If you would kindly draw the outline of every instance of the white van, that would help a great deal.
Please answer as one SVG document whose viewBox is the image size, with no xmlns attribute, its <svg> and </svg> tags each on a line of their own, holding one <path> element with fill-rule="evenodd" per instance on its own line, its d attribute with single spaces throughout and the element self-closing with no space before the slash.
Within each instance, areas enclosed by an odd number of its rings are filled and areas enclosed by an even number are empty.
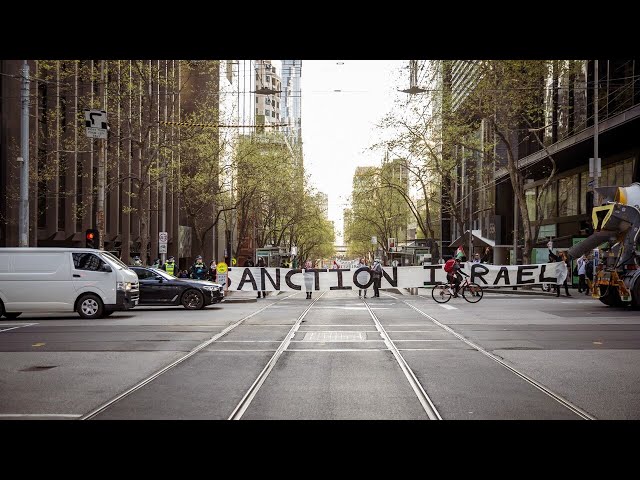
<svg viewBox="0 0 640 480">
<path fill-rule="evenodd" d="M 86 248 L 26 248 L 0 248 L 0 315 L 10 319 L 17 318 L 22 312 L 29 313 L 78 312 L 82 318 L 93 319 L 107 316 L 117 310 L 126 310 L 136 306 L 139 298 L 139 287 L 137 275 L 115 256 L 106 251 Z"/>
</svg>

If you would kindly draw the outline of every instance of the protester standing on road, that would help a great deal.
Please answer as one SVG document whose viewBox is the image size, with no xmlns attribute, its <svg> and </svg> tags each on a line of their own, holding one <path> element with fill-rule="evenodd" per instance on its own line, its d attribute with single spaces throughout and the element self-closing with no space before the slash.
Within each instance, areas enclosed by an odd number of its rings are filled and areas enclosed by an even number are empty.
<svg viewBox="0 0 640 480">
<path fill-rule="evenodd" d="M 493 263 L 493 253 L 491 247 L 487 246 L 483 254 L 481 261 L 481 263 L 485 263 L 489 264 Z"/>
<path fill-rule="evenodd" d="M 383 269 L 379 259 L 376 258 L 371 269 L 372 274 L 373 278 L 374 297 L 380 298 L 379 291 L 381 285 L 381 281 Z"/>
<path fill-rule="evenodd" d="M 369 282 L 369 276 L 368 269 L 362 271 L 357 274 L 357 280 L 360 284 L 365 285 Z M 367 266 L 364 257 L 359 259 L 359 262 L 355 269 L 367 268 Z M 367 289 L 360 289 L 358 294 L 359 298 L 364 290 L 364 298 L 367 298 Z"/>
<path fill-rule="evenodd" d="M 312 294 L 314 279 L 313 264 L 311 260 L 307 259 L 304 265 L 304 275 L 303 273 L 305 283 L 306 295 L 307 300 L 312 298 Z"/>
<path fill-rule="evenodd" d="M 216 260 L 212 260 L 209 267 L 208 274 L 208 280 L 214 282 L 216 282 L 215 281 L 217 277 L 217 264 Z"/>
<path fill-rule="evenodd" d="M 568 259 L 564 251 L 559 253 L 559 255 L 554 254 L 550 247 L 549 250 L 549 257 L 550 261 L 555 262 L 561 262 L 556 268 L 556 272 L 557 282 L 555 287 L 556 289 L 556 296 L 559 297 L 560 295 L 560 290 L 561 286 L 564 286 L 567 298 L 571 296 L 568 289 L 567 279 L 569 271 Z"/>
<path fill-rule="evenodd" d="M 261 267 L 262 268 L 266 267 L 266 265 L 263 257 L 258 258 L 258 262 L 257 267 Z M 258 291 L 257 298 L 261 298 L 261 294 L 262 296 L 262 298 L 266 298 L 267 294 L 267 292 L 265 291 Z"/>
<path fill-rule="evenodd" d="M 472 263 L 481 263 L 480 253 L 475 253 L 474 258 L 473 257 Z"/>
<path fill-rule="evenodd" d="M 581 293 L 584 291 L 586 292 L 588 288 L 586 282 L 586 265 L 587 261 L 586 259 L 586 255 L 583 254 L 577 261 L 577 267 L 579 279 L 578 292 Z"/>
</svg>

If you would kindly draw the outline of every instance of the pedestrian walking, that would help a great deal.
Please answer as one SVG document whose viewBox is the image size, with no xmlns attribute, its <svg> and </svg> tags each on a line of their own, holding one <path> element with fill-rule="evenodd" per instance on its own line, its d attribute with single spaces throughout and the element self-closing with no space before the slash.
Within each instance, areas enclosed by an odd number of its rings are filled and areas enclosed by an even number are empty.
<svg viewBox="0 0 640 480">
<path fill-rule="evenodd" d="M 381 281 L 383 269 L 381 264 L 380 259 L 376 258 L 372 266 L 371 270 L 373 279 L 374 297 L 379 298 L 379 290 L 381 286 Z"/>
<path fill-rule="evenodd" d="M 357 280 L 360 284 L 365 285 L 370 281 L 370 275 L 369 270 L 364 257 L 359 259 L 359 263 L 357 264 L 356 269 L 364 268 L 368 269 L 362 271 L 357 274 Z M 358 297 L 361 297 L 364 290 L 364 298 L 367 298 L 367 288 L 359 289 Z"/>
<path fill-rule="evenodd" d="M 304 278 L 306 293 L 306 299 L 312 299 L 312 294 L 314 279 L 314 273 L 313 264 L 311 260 L 307 259 L 304 265 L 304 275 L 303 273 Z"/>
<path fill-rule="evenodd" d="M 257 267 L 264 268 L 266 267 L 266 265 L 263 257 L 262 257 L 258 259 L 258 262 Z M 262 298 L 266 298 L 267 292 L 263 290 L 264 291 L 258 291 L 257 298 L 261 298 L 261 294 L 262 296 Z"/>
</svg>

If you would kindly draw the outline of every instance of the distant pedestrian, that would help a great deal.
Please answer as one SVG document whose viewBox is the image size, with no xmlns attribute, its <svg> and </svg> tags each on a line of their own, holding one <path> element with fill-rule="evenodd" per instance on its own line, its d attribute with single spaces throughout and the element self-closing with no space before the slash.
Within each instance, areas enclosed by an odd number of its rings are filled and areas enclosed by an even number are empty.
<svg viewBox="0 0 640 480">
<path fill-rule="evenodd" d="M 474 257 L 472 261 L 472 263 L 481 263 L 480 253 L 475 253 Z"/>
<path fill-rule="evenodd" d="M 380 298 L 379 291 L 381 285 L 381 281 L 383 270 L 380 260 L 376 258 L 372 266 L 371 270 L 373 278 L 374 298 Z"/>
<path fill-rule="evenodd" d="M 216 282 L 215 281 L 217 277 L 217 262 L 213 259 L 210 263 L 208 274 L 208 280 L 214 282 Z"/>
<path fill-rule="evenodd" d="M 169 256 L 164 264 L 159 268 L 161 268 L 169 274 L 173 276 L 177 276 L 179 273 L 176 265 L 175 262 L 174 256 Z"/>
<path fill-rule="evenodd" d="M 556 268 L 556 274 L 557 282 L 555 287 L 556 289 L 556 296 L 559 297 L 560 295 L 560 290 L 561 286 L 564 286 L 567 298 L 571 296 L 568 289 L 567 279 L 569 272 L 568 259 L 565 252 L 561 252 L 557 255 L 553 253 L 554 252 L 549 248 L 549 257 L 550 261 L 555 262 L 560 262 Z"/>
<path fill-rule="evenodd" d="M 201 255 L 197 255 L 194 263 L 191 267 L 190 272 L 190 278 L 200 280 L 206 280 L 208 273 L 208 269 L 204 263 Z"/>
<path fill-rule="evenodd" d="M 263 268 L 267 266 L 266 265 L 263 257 L 262 257 L 258 259 L 258 262 L 257 267 Z M 262 298 L 266 298 L 267 294 L 267 292 L 263 290 L 264 291 L 258 291 L 257 298 L 261 298 L 261 294 L 262 294 Z"/>
<path fill-rule="evenodd" d="M 255 266 L 253 260 L 251 258 L 247 258 L 244 263 L 243 266 L 246 267 L 253 267 Z"/>
<path fill-rule="evenodd" d="M 457 249 L 454 256 L 455 259 L 460 259 L 461 261 L 465 261 L 461 259 L 464 258 L 462 257 L 466 258 L 466 254 L 463 246 L 461 244 Z"/>
<path fill-rule="evenodd" d="M 313 264 L 311 260 L 307 259 L 304 265 L 304 275 L 303 273 L 304 278 L 306 293 L 306 299 L 312 299 L 312 294 L 314 279 L 315 275 L 313 271 Z"/>
<path fill-rule="evenodd" d="M 586 255 L 583 254 L 577 261 L 577 272 L 579 277 L 578 292 L 581 293 L 584 291 L 587 292 L 586 275 L 586 264 L 587 262 Z"/>
<path fill-rule="evenodd" d="M 360 284 L 365 285 L 370 281 L 370 276 L 368 267 L 365 261 L 364 257 L 359 259 L 359 263 L 357 264 L 356 269 L 364 268 L 367 269 L 362 271 L 357 274 L 357 280 Z M 364 290 L 364 298 L 367 298 L 367 288 L 359 289 L 358 297 L 361 297 Z"/>
<path fill-rule="evenodd" d="M 487 246 L 485 249 L 481 259 L 481 263 L 484 263 L 489 264 L 493 263 L 493 252 L 491 248 L 492 247 Z"/>
<path fill-rule="evenodd" d="M 142 262 L 140 256 L 134 256 L 133 259 L 133 265 L 136 266 L 142 266 Z"/>
</svg>

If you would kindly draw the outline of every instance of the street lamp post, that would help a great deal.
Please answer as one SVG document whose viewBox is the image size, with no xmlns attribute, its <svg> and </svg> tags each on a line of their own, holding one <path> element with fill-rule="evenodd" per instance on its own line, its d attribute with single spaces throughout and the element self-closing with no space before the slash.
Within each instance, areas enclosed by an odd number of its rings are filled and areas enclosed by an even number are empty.
<svg viewBox="0 0 640 480">
<path fill-rule="evenodd" d="M 29 90 L 30 86 L 29 73 L 29 67 L 26 59 L 23 64 L 21 100 L 21 160 L 22 166 L 21 170 L 20 193 L 19 216 L 19 247 L 28 247 L 29 243 L 28 239 L 29 233 Z"/>
</svg>

